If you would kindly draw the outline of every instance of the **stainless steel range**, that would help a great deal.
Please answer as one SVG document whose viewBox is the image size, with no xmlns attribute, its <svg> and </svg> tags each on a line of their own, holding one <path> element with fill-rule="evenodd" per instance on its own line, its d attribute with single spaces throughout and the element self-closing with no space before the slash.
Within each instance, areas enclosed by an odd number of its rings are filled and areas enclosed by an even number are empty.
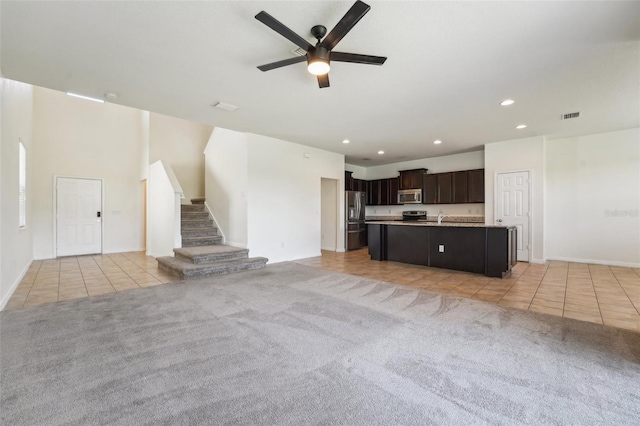
<svg viewBox="0 0 640 426">
<path fill-rule="evenodd" d="M 427 218 L 427 211 L 403 211 L 402 213 L 403 221 L 411 221 L 426 220 Z"/>
</svg>

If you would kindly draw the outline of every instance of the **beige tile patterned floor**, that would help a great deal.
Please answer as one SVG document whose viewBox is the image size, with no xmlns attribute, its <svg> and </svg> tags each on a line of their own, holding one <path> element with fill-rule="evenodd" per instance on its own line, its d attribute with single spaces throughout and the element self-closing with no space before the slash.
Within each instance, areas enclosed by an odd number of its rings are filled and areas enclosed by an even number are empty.
<svg viewBox="0 0 640 426">
<path fill-rule="evenodd" d="M 69 257 L 48 260 L 34 261 L 9 301 L 5 309 L 14 309 L 79 298 L 94 296 L 109 293 L 179 281 L 177 277 L 168 274 L 158 268 L 155 258 L 146 255 L 141 252 L 101 255 Z"/>
<path fill-rule="evenodd" d="M 514 268 L 511 277 L 504 279 L 489 278 L 480 275 L 399 263 L 374 261 L 370 260 L 366 249 L 346 253 L 322 252 L 322 256 L 296 261 L 300 263 L 325 269 L 458 296 L 480 300 L 504 306 L 528 310 L 623 328 L 640 332 L 640 269 L 551 261 L 544 265 L 519 263 Z"/>
<path fill-rule="evenodd" d="M 345 273 L 497 304 L 522 309 L 598 323 L 640 332 L 640 269 L 552 261 L 545 265 L 517 263 L 511 277 L 502 280 L 473 274 L 392 262 L 370 261 L 367 249 L 344 253 L 323 252 L 322 256 L 298 261 L 299 263 Z M 34 261 L 5 308 L 14 309 L 174 282 L 179 279 L 158 269 L 156 259 L 141 252 L 71 257 L 39 261 Z"/>
</svg>

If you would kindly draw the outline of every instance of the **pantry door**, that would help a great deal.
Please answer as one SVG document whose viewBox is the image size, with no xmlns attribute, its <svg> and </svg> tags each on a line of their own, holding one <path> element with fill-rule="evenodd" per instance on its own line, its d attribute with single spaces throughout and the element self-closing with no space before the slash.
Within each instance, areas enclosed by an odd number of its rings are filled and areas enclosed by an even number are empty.
<svg viewBox="0 0 640 426">
<path fill-rule="evenodd" d="M 56 256 L 69 256 L 102 253 L 102 179 L 56 177 Z"/>
<path fill-rule="evenodd" d="M 530 242 L 529 238 L 530 220 L 530 175 L 529 171 L 497 173 L 496 198 L 495 223 L 506 226 L 515 226 L 517 230 L 517 260 L 528 262 L 529 258 Z"/>
</svg>

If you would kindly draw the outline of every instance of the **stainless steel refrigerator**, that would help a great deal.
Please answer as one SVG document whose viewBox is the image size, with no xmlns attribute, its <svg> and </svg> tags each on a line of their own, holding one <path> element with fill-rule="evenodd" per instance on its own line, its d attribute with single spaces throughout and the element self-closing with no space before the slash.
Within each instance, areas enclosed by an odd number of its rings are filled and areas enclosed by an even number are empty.
<svg viewBox="0 0 640 426">
<path fill-rule="evenodd" d="M 345 191 L 345 206 L 346 210 L 345 215 L 346 220 L 345 229 L 345 250 L 354 250 L 367 246 L 367 231 L 365 223 L 365 192 L 355 191 Z"/>
</svg>

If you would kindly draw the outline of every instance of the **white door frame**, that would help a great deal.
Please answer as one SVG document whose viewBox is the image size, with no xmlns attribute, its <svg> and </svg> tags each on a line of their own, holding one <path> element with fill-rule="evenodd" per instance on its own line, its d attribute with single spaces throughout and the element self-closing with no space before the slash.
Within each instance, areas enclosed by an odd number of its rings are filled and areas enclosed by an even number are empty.
<svg viewBox="0 0 640 426">
<path fill-rule="evenodd" d="M 498 174 L 526 172 L 528 173 L 529 210 L 528 219 L 528 239 L 529 245 L 528 254 L 528 263 L 532 263 L 533 255 L 533 239 L 532 241 L 533 229 L 532 219 L 533 213 L 532 194 L 533 172 L 531 169 L 517 169 L 513 170 L 506 170 L 494 172 L 494 225 L 497 221 L 498 205 L 498 196 L 497 192 L 498 188 Z"/>
<path fill-rule="evenodd" d="M 101 204 L 102 208 L 100 233 L 101 231 L 101 240 L 100 253 L 104 253 L 104 235 L 105 211 L 105 201 L 104 178 L 78 176 L 60 175 L 54 175 L 53 178 L 53 218 L 53 239 L 52 243 L 53 247 L 53 257 L 57 259 L 57 184 L 58 178 L 79 179 L 97 180 L 100 181 L 101 187 Z"/>
</svg>

